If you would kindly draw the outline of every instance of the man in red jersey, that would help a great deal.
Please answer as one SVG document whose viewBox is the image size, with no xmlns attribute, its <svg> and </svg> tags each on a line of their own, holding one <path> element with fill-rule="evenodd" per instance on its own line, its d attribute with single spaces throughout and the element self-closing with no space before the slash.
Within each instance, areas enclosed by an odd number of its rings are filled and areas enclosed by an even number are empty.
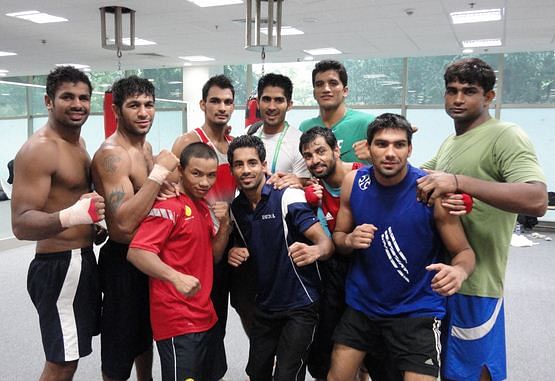
<svg viewBox="0 0 555 381">
<path fill-rule="evenodd" d="M 178 197 L 156 202 L 146 219 L 142 223 L 130 245 L 128 260 L 150 277 L 150 311 L 153 334 L 160 356 L 163 380 L 190 379 L 213 381 L 219 380 L 225 373 L 225 363 L 214 360 L 220 359 L 223 346 L 216 328 L 217 316 L 210 298 L 213 278 L 213 261 L 218 262 L 225 248 L 231 228 L 227 205 L 221 202 L 210 208 L 204 198 L 215 183 L 218 164 L 217 156 L 214 150 L 201 142 L 189 144 L 180 155 L 181 192 Z M 220 225 L 217 233 L 210 213 L 215 216 Z"/>
</svg>

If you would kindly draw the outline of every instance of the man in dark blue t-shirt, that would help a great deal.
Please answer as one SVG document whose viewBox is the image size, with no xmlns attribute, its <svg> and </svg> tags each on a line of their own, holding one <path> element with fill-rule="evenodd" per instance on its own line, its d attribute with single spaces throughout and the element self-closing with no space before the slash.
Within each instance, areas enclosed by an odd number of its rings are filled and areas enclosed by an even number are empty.
<svg viewBox="0 0 555 381">
<path fill-rule="evenodd" d="M 416 200 L 416 180 L 427 173 L 408 164 L 407 160 L 412 150 L 411 140 L 412 128 L 403 116 L 392 114 L 384 114 L 377 117 L 368 128 L 368 140 L 373 167 L 365 167 L 346 175 L 341 188 L 340 205 L 333 237 L 338 254 L 353 254 L 352 264 L 346 279 L 346 310 L 334 333 L 335 343 L 328 380 L 332 381 L 353 380 L 366 352 L 376 356 L 385 351 L 405 380 L 434 380 L 438 377 L 440 352 L 439 329 L 445 310 L 444 296 L 455 293 L 474 268 L 474 253 L 467 241 L 460 220 L 443 207 L 439 198 L 432 208 Z M 451 255 L 450 265 L 440 263 L 443 245 Z"/>
<path fill-rule="evenodd" d="M 257 274 L 257 289 L 255 318 L 250 337 L 250 347 L 247 371 L 251 381 L 262 381 L 271 380 L 275 357 L 274 381 L 289 381 L 304 380 L 307 356 L 317 323 L 320 280 L 317 261 L 327 259 L 334 250 L 331 240 L 327 237 L 313 212 L 306 202 L 303 190 L 288 188 L 279 190 L 266 183 L 266 165 L 264 144 L 258 137 L 246 135 L 234 139 L 228 150 L 228 160 L 240 191 L 239 196 L 232 203 L 231 210 L 236 226 L 238 241 L 245 247 L 233 247 L 229 252 L 228 263 L 236 268 L 247 260 L 254 261 Z"/>
</svg>

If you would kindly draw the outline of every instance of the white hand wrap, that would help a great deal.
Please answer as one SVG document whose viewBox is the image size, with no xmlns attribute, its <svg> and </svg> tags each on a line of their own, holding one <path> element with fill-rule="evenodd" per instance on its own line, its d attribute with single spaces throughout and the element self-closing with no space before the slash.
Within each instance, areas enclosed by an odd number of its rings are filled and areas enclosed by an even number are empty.
<svg viewBox="0 0 555 381">
<path fill-rule="evenodd" d="M 155 164 L 153 168 L 148 177 L 148 179 L 150 179 L 154 181 L 160 185 L 162 185 L 165 180 L 167 177 L 171 172 L 166 168 L 161 165 L 157 164 Z"/>
<path fill-rule="evenodd" d="M 59 217 L 62 227 L 66 228 L 77 225 L 87 224 L 91 224 L 100 220 L 100 218 L 96 212 L 94 200 L 91 198 L 83 198 L 78 201 L 73 205 L 59 212 Z"/>
</svg>

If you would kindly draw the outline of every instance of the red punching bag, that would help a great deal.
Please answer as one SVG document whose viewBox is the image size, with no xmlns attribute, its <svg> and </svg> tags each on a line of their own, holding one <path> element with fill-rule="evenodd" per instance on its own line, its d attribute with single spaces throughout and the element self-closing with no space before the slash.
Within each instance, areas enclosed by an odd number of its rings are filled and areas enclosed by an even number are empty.
<svg viewBox="0 0 555 381">
<path fill-rule="evenodd" d="M 258 107 L 258 102 L 256 97 L 252 96 L 247 100 L 246 108 L 245 121 L 245 127 L 249 127 L 250 126 L 256 122 L 261 120 L 260 113 Z"/>
<path fill-rule="evenodd" d="M 105 93 L 103 106 L 104 118 L 104 124 L 105 138 L 106 138 L 113 134 L 116 130 L 116 125 L 117 127 L 115 115 L 112 109 L 112 99 L 113 99 L 111 91 L 106 91 Z"/>
</svg>

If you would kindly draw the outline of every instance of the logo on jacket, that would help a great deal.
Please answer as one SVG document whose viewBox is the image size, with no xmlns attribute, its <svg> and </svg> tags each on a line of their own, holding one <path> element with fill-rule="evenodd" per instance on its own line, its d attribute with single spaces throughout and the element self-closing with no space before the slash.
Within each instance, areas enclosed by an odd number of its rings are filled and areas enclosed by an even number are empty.
<svg viewBox="0 0 555 381">
<path fill-rule="evenodd" d="M 185 215 L 186 217 L 190 217 L 192 215 L 192 211 L 190 207 L 187 205 L 185 205 L 184 209 Z"/>
<path fill-rule="evenodd" d="M 361 190 L 367 190 L 371 182 L 370 176 L 367 174 L 362 176 L 361 176 L 358 181 L 358 185 Z"/>
<path fill-rule="evenodd" d="M 261 216 L 262 221 L 263 220 L 274 219 L 276 218 L 274 214 L 272 213 L 270 214 L 265 214 Z"/>
</svg>

